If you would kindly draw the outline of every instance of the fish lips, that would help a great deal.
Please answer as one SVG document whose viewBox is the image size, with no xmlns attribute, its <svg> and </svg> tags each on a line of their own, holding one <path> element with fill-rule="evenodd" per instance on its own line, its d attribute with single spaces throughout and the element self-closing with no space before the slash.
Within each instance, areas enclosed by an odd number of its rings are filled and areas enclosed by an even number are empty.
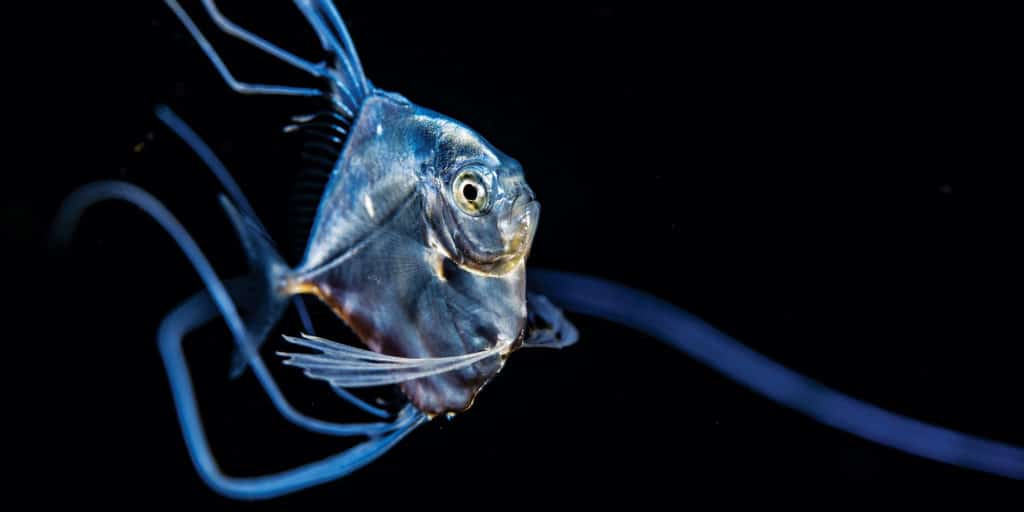
<svg viewBox="0 0 1024 512">
<path fill-rule="evenodd" d="M 493 276 L 502 276 L 513 270 L 526 258 L 532 245 L 540 215 L 540 203 L 529 194 L 521 194 L 514 202 L 508 214 L 497 221 L 497 228 L 504 243 L 502 249 L 495 251 L 482 250 L 465 237 L 458 237 L 454 240 L 461 258 L 458 263 L 473 272 Z M 455 223 L 460 226 L 459 232 L 463 232 L 461 224 L 456 218 Z"/>
</svg>

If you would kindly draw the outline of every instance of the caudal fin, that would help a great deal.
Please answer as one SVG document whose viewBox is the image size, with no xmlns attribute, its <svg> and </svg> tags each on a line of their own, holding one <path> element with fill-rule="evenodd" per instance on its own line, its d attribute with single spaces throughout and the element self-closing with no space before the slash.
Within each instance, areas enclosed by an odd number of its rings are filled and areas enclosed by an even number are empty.
<svg viewBox="0 0 1024 512">
<path fill-rule="evenodd" d="M 257 350 L 282 315 L 287 306 L 290 296 L 283 288 L 290 270 L 257 219 L 252 215 L 239 211 L 226 196 L 222 195 L 218 199 L 236 230 L 242 243 L 249 264 L 250 272 L 246 278 L 241 280 L 232 293 L 237 302 L 247 306 L 244 316 L 246 326 Z M 236 350 L 232 358 L 230 377 L 235 378 L 240 376 L 246 367 L 246 361 L 241 352 Z"/>
<path fill-rule="evenodd" d="M 246 253 L 250 269 L 250 276 L 234 282 L 231 291 L 236 302 L 244 307 L 246 324 L 251 339 L 259 345 L 282 315 L 288 298 L 277 291 L 288 269 L 248 200 L 225 166 L 201 137 L 167 106 L 159 104 L 155 110 L 157 117 L 190 147 L 210 170 L 221 184 L 228 196 L 220 196 L 220 202 L 238 233 Z M 236 351 L 231 367 L 232 378 L 240 375 L 246 366 L 244 358 Z"/>
</svg>

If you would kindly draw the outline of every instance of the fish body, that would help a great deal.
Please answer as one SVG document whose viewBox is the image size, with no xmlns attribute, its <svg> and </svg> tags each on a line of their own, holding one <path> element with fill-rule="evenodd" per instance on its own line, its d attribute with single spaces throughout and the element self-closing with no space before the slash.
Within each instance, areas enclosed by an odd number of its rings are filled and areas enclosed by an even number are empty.
<svg viewBox="0 0 1024 512">
<path fill-rule="evenodd" d="M 186 10 L 174 0 L 164 0 L 229 87 L 241 94 L 317 97 L 327 110 L 294 117 L 286 132 L 309 133 L 330 157 L 314 156 L 329 167 L 329 179 L 316 194 L 320 202 L 305 244 L 305 256 L 294 269 L 287 263 L 232 175 L 200 137 L 167 106 L 157 106 L 156 116 L 194 151 L 224 187 L 219 200 L 241 239 L 251 273 L 223 281 L 188 231 L 159 200 L 133 184 L 113 180 L 86 185 L 69 196 L 55 218 L 55 241 L 66 242 L 86 207 L 112 199 L 132 203 L 154 219 L 173 239 L 201 279 L 205 288 L 177 306 L 163 320 L 156 334 L 186 444 L 202 480 L 222 495 L 245 500 L 278 496 L 344 476 L 378 458 L 416 428 L 439 414 L 452 414 L 468 409 L 481 389 L 500 371 L 509 352 L 521 347 L 560 348 L 576 342 L 578 332 L 547 299 L 527 292 L 525 263 L 539 220 L 539 204 L 525 181 L 521 166 L 464 124 L 414 104 L 400 95 L 375 89 L 365 76 L 348 32 L 332 1 L 298 0 L 293 5 L 303 14 L 322 46 L 327 60 L 313 61 L 297 56 L 236 24 L 220 12 L 213 0 L 201 4 L 214 25 L 222 32 L 321 81 L 318 87 L 249 83 L 238 80 Z M 206 438 L 183 345 L 185 336 L 218 317 L 224 319 L 236 348 L 233 376 L 248 367 L 281 417 L 309 431 L 340 437 L 365 437 L 363 441 L 333 456 L 269 475 L 231 477 L 220 470 Z M 259 350 L 292 303 L 303 322 L 303 335 L 282 337 L 303 351 L 278 353 L 284 364 L 300 368 L 310 378 L 326 381 L 343 402 L 379 419 L 371 422 L 333 422 L 307 415 L 293 406 L 267 367 Z M 291 299 L 300 294 L 314 294 L 347 323 L 366 348 L 317 337 L 303 301 Z M 377 407 L 348 390 L 398 384 L 409 401 L 396 409 Z"/>
<path fill-rule="evenodd" d="M 509 352 L 520 347 L 564 348 L 578 341 L 578 332 L 555 305 L 622 324 L 688 354 L 762 396 L 840 430 L 917 456 L 1020 480 L 1024 478 L 1024 448 L 928 424 L 852 398 L 770 360 L 691 315 L 654 296 L 597 278 L 556 271 L 531 272 L 531 293 L 525 292 L 525 263 L 539 219 L 539 206 L 524 179 L 520 166 L 461 123 L 415 105 L 399 95 L 374 89 L 365 76 L 343 22 L 330 0 L 296 0 L 295 5 L 309 22 L 330 60 L 314 62 L 295 56 L 224 18 L 212 0 L 203 1 L 205 10 L 219 30 L 331 85 L 329 89 L 239 82 L 176 0 L 165 0 L 231 89 L 243 94 L 318 97 L 333 106 L 328 115 L 344 125 L 330 127 L 345 136 L 338 158 L 331 160 L 331 178 L 324 190 L 302 262 L 294 269 L 287 266 L 234 180 L 201 139 L 164 106 L 156 114 L 197 153 L 224 186 L 223 207 L 241 236 L 253 274 L 223 281 L 186 229 L 157 199 L 129 182 L 105 181 L 84 186 L 68 197 L 55 219 L 55 242 L 66 243 L 84 209 L 97 202 L 118 199 L 138 206 L 170 235 L 202 280 L 205 288 L 174 308 L 162 321 L 156 336 L 189 453 L 204 483 L 225 496 L 250 500 L 278 496 L 340 478 L 373 461 L 433 416 L 469 409 L 479 391 L 501 369 Z M 185 336 L 219 316 L 225 321 L 241 357 L 283 418 L 312 432 L 342 437 L 366 437 L 359 444 L 329 457 L 268 475 L 232 476 L 221 472 L 205 435 L 183 346 Z M 307 416 L 291 405 L 264 363 L 256 346 L 267 338 L 295 294 L 315 294 L 349 324 L 368 350 L 307 335 L 284 339 L 318 353 L 284 353 L 286 364 L 303 368 L 309 377 L 327 380 L 344 401 L 386 421 L 339 423 Z M 400 384 L 410 403 L 395 411 L 382 410 L 347 392 L 346 388 Z"/>
<path fill-rule="evenodd" d="M 432 415 L 468 410 L 480 389 L 503 367 L 505 356 L 522 342 L 527 316 L 524 263 L 539 219 L 539 204 L 525 181 L 520 165 L 460 122 L 415 105 L 397 94 L 376 92 L 365 99 L 323 195 L 302 263 L 285 279 L 284 292 L 315 294 L 349 325 L 367 347 L 379 353 L 415 359 L 449 357 L 490 351 L 494 354 L 463 368 L 401 383 L 403 391 L 418 409 Z"/>
</svg>

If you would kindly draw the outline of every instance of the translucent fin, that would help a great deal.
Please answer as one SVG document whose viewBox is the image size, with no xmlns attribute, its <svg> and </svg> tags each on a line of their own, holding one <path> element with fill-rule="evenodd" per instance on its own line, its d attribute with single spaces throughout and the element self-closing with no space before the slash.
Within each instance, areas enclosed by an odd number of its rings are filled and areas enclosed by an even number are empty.
<svg viewBox="0 0 1024 512">
<path fill-rule="evenodd" d="M 287 266 L 274 247 L 273 242 L 269 237 L 256 217 L 243 211 L 238 210 L 226 196 L 220 194 L 219 201 L 234 226 L 245 249 L 248 261 L 254 271 L 260 270 L 269 277 L 273 274 L 282 274 L 287 272 Z"/>
<path fill-rule="evenodd" d="M 257 219 L 236 209 L 226 196 L 221 195 L 219 198 L 223 208 L 234 226 L 242 242 L 251 269 L 248 295 L 244 300 L 249 308 L 246 317 L 246 323 L 256 349 L 260 347 L 271 329 L 281 317 L 290 297 L 279 291 L 279 286 L 290 270 L 276 250 Z M 246 358 L 237 351 L 233 358 L 230 376 L 235 377 L 240 375 L 246 366 Z"/>
<path fill-rule="evenodd" d="M 237 80 L 216 51 L 199 29 L 191 18 L 180 6 L 176 0 L 166 0 L 164 1 L 184 25 L 219 73 L 226 84 L 235 91 L 242 94 L 298 96 L 313 97 L 324 96 L 323 92 L 316 88 L 247 83 Z"/>
<path fill-rule="evenodd" d="M 556 307 L 543 295 L 527 292 L 527 330 L 523 348 L 548 348 L 561 349 L 576 343 L 579 337 L 578 332 L 574 325 L 565 318 L 561 311 Z"/>
<path fill-rule="evenodd" d="M 337 111 L 350 119 L 354 119 L 366 97 L 373 91 L 366 78 L 353 44 L 345 26 L 333 4 L 326 1 L 296 0 L 295 4 L 306 18 L 329 58 L 328 62 L 313 62 L 293 54 L 235 23 L 222 14 L 213 0 L 204 0 L 203 4 L 207 13 L 218 28 L 225 33 L 276 59 L 317 78 L 330 81 L 331 91 L 322 91 L 318 88 L 246 83 L 237 79 L 215 49 L 190 16 L 175 0 L 164 1 L 185 26 L 226 83 L 234 90 L 243 94 L 256 94 L 322 97 L 329 100 Z"/>
<path fill-rule="evenodd" d="M 501 343 L 489 349 L 464 355 L 432 358 L 409 358 L 383 354 L 303 334 L 302 337 L 283 336 L 288 342 L 318 351 L 320 354 L 277 353 L 286 358 L 284 363 L 302 368 L 308 377 L 328 381 L 333 385 L 346 388 L 367 387 L 395 384 L 460 369 L 501 353 L 508 348 L 509 343 Z"/>
<path fill-rule="evenodd" d="M 156 115 L 165 125 L 188 145 L 211 171 L 226 191 L 231 201 L 222 196 L 221 203 L 234 225 L 243 243 L 252 276 L 247 282 L 233 290 L 239 301 L 250 307 L 247 322 L 258 347 L 273 324 L 280 318 L 284 308 L 284 298 L 275 293 L 276 279 L 287 270 L 287 266 L 274 247 L 273 241 L 243 192 L 226 167 L 212 150 L 190 126 L 165 105 L 158 105 L 155 109 Z M 237 378 L 245 368 L 247 360 L 237 351 L 233 358 L 230 375 Z M 308 313 L 300 300 L 294 303 L 303 319 L 308 319 Z"/>
<path fill-rule="evenodd" d="M 210 170 L 221 184 L 235 205 L 266 234 L 266 229 L 260 221 L 251 205 L 239 186 L 225 166 L 212 150 L 194 130 L 171 109 L 165 105 L 157 105 L 154 110 L 157 117 L 162 122 L 174 133 L 185 142 Z"/>
<path fill-rule="evenodd" d="M 362 65 L 346 27 L 333 3 L 327 0 L 295 0 L 295 4 L 310 24 L 319 39 L 323 49 L 336 60 L 331 67 L 332 73 L 338 83 L 346 85 L 348 90 L 352 91 L 353 100 L 359 105 L 373 90 L 363 71 Z"/>
<path fill-rule="evenodd" d="M 301 159 L 300 170 L 294 184 L 289 199 L 289 255 L 294 261 L 301 260 L 306 251 L 317 211 L 332 174 L 338 164 L 348 134 L 344 133 L 344 119 L 331 111 L 323 111 L 306 115 L 293 117 L 294 124 L 288 125 L 286 131 L 302 139 Z"/>
</svg>

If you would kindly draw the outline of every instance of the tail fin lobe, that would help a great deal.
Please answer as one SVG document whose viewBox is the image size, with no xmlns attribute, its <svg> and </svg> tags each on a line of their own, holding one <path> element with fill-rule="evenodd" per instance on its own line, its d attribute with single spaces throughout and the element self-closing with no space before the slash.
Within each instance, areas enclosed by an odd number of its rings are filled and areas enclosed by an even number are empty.
<svg viewBox="0 0 1024 512">
<path fill-rule="evenodd" d="M 250 276 L 231 290 L 237 303 L 247 305 L 244 317 L 251 339 L 256 340 L 257 350 L 286 309 L 290 294 L 285 287 L 291 270 L 277 251 L 259 221 L 249 214 L 238 210 L 226 196 L 221 195 L 219 199 L 223 208 L 237 231 L 247 258 L 250 269 Z M 233 379 L 240 376 L 246 367 L 246 361 L 240 352 L 236 351 L 232 359 L 230 375 Z"/>
</svg>

